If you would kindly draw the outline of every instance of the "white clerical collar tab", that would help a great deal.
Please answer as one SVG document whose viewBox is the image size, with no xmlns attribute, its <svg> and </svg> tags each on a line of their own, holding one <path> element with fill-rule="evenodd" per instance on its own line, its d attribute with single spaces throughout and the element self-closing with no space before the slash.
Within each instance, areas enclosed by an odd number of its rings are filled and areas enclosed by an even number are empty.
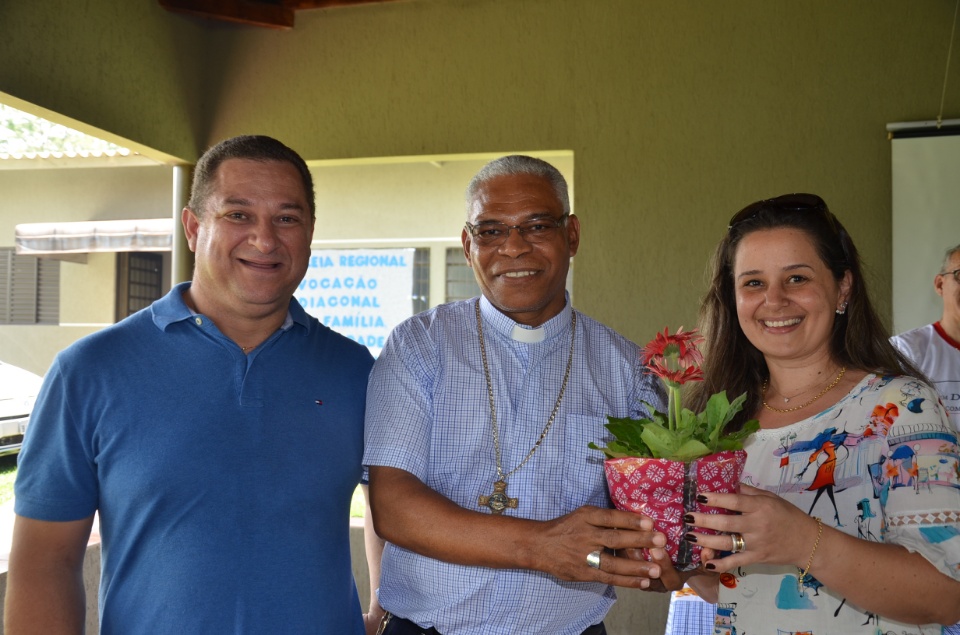
<svg viewBox="0 0 960 635">
<path fill-rule="evenodd" d="M 514 325 L 511 335 L 512 339 L 519 342 L 530 344 L 534 344 L 542 342 L 546 336 L 546 329 L 542 328 L 543 327 L 533 329 L 525 328 L 519 325 Z"/>
</svg>

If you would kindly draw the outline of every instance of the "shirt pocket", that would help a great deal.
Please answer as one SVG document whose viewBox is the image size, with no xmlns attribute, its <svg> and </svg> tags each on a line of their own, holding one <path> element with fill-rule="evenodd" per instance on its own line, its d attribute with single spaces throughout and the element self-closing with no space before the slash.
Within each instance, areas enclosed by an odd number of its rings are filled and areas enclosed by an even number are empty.
<svg viewBox="0 0 960 635">
<path fill-rule="evenodd" d="M 604 425 L 608 422 L 605 416 L 577 414 L 568 414 L 562 442 L 563 460 L 563 502 L 566 513 L 584 505 L 603 507 L 611 507 L 603 465 L 605 456 L 601 451 L 591 449 L 587 446 L 591 441 L 602 446 L 609 434 Z"/>
</svg>

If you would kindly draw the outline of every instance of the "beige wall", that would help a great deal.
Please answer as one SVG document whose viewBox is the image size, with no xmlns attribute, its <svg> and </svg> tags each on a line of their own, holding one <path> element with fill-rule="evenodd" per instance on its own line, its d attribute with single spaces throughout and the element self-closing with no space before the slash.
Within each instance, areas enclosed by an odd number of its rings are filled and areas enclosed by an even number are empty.
<svg viewBox="0 0 960 635">
<path fill-rule="evenodd" d="M 452 238 L 455 244 L 460 244 L 460 234 L 465 218 L 464 194 L 470 179 L 488 161 L 498 155 L 480 157 L 436 156 L 389 161 L 377 160 L 333 164 L 327 163 L 310 166 L 315 182 L 317 214 L 316 240 L 394 239 L 399 240 L 440 237 Z M 536 154 L 555 165 L 572 184 L 575 158 L 569 152 L 555 151 Z"/>
<path fill-rule="evenodd" d="M 19 223 L 61 222 L 95 220 L 113 220 L 168 217 L 171 213 L 172 169 L 164 166 L 147 167 L 10 170 L 0 169 L 0 248 L 14 246 L 14 226 Z"/>
<path fill-rule="evenodd" d="M 172 169 L 164 166 L 151 167 L 95 168 L 22 170 L 0 170 L 0 247 L 14 247 L 15 224 L 26 222 L 68 222 L 92 220 L 111 220 L 165 217 L 171 215 Z M 0 359 L 43 375 L 57 352 L 79 338 L 114 322 L 116 291 L 116 254 L 90 254 L 84 263 L 60 262 L 60 327 L 47 325 L 0 325 Z"/>
<path fill-rule="evenodd" d="M 693 323 L 702 289 L 704 263 L 732 213 L 751 200 L 790 191 L 814 191 L 824 196 L 848 227 L 864 254 L 876 298 L 885 315 L 890 313 L 890 151 L 884 129 L 886 122 L 934 118 L 939 105 L 953 6 L 941 0 L 876 0 L 771 2 L 758 0 L 706 3 L 695 0 L 420 0 L 298 13 L 296 29 L 286 32 L 209 23 L 163 12 L 155 4 L 93 0 L 83 3 L 2 3 L 0 13 L 0 90 L 188 159 L 192 143 L 199 149 L 228 134 L 256 131 L 279 136 L 312 160 L 569 148 L 576 156 L 576 205 L 586 222 L 574 283 L 580 308 L 641 341 L 663 326 Z M 960 116 L 960 64 L 953 64 L 944 117 Z"/>
</svg>

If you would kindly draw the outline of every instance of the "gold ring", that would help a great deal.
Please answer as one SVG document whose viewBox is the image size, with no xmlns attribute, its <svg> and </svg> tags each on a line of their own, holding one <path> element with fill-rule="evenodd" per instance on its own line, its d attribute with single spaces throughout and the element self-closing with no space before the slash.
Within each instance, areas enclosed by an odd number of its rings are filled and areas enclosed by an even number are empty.
<svg viewBox="0 0 960 635">
<path fill-rule="evenodd" d="M 745 542 L 741 534 L 737 533 L 731 534 L 732 542 L 732 549 L 731 553 L 736 554 L 745 551 Z"/>
</svg>

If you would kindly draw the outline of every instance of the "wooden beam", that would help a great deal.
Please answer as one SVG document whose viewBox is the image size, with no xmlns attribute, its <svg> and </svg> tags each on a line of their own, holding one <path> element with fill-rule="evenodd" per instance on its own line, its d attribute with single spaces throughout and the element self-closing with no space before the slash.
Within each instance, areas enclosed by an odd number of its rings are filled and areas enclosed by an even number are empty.
<svg viewBox="0 0 960 635">
<path fill-rule="evenodd" d="M 292 29 L 294 25 L 294 9 L 287 6 L 271 3 L 252 0 L 159 0 L 160 6 L 170 11 L 188 14 L 201 17 L 275 29 L 286 30 Z"/>
<path fill-rule="evenodd" d="M 379 3 L 393 2 L 398 0 L 281 0 L 283 5 L 289 9 L 298 10 L 321 9 L 335 7 Z"/>
</svg>

